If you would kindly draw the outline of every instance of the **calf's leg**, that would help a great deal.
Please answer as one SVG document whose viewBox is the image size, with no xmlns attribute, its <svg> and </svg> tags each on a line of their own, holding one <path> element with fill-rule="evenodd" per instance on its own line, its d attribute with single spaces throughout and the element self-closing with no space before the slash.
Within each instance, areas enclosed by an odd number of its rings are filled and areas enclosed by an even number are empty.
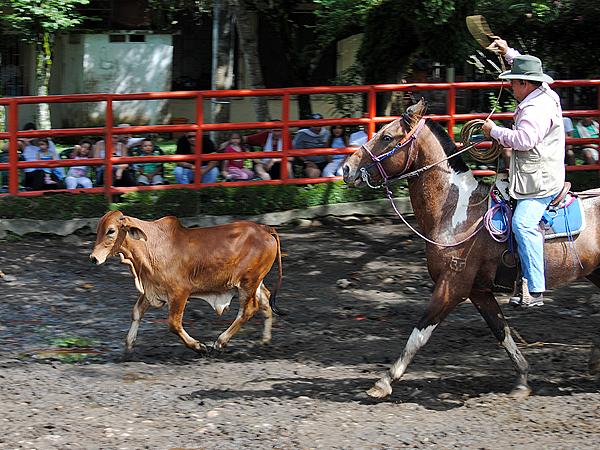
<svg viewBox="0 0 600 450">
<path fill-rule="evenodd" d="M 203 354 L 207 352 L 206 346 L 200 342 L 192 338 L 184 329 L 182 323 L 183 315 L 188 298 L 188 295 L 178 294 L 169 298 L 169 308 L 168 323 L 170 331 L 178 335 L 185 345 L 197 352 Z"/>
<path fill-rule="evenodd" d="M 270 343 L 272 337 L 271 333 L 272 327 L 272 311 L 271 307 L 269 303 L 270 293 L 268 289 L 261 283 L 259 290 L 260 307 L 262 311 L 264 318 L 264 325 L 262 338 L 261 343 L 266 344 Z"/>
<path fill-rule="evenodd" d="M 134 343 L 135 343 L 140 322 L 144 315 L 150 305 L 146 299 L 144 294 L 140 294 L 136 302 L 133 307 L 132 312 L 132 320 L 131 325 L 126 338 L 126 352 L 130 354 L 133 350 Z"/>
<path fill-rule="evenodd" d="M 259 301 L 257 297 L 259 296 L 258 288 L 255 287 L 247 290 L 242 288 L 238 289 L 238 293 L 240 301 L 240 308 L 237 317 L 227 330 L 220 335 L 214 345 L 214 350 L 220 350 L 225 347 L 231 338 L 238 332 L 242 325 L 252 318 L 259 308 Z"/>
</svg>

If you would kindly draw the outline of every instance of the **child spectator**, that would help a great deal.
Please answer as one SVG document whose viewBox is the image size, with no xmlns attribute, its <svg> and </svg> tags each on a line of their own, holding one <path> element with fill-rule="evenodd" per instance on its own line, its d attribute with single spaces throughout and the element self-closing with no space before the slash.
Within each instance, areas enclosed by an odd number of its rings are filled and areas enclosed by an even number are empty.
<svg viewBox="0 0 600 450">
<path fill-rule="evenodd" d="M 136 164 L 138 175 L 137 180 L 138 184 L 145 185 L 150 185 L 148 184 L 157 185 L 164 184 L 163 173 L 163 164 L 159 162 L 158 163 L 150 162 Z M 141 152 L 139 156 L 143 156 L 143 157 L 155 155 L 159 157 L 162 153 L 160 149 L 155 147 L 151 139 L 150 138 L 146 138 L 141 141 Z"/>
<path fill-rule="evenodd" d="M 247 180 L 254 177 L 254 173 L 251 169 L 244 168 L 244 159 L 238 159 L 236 160 L 225 160 L 223 168 L 222 175 L 226 180 Z M 229 145 L 225 148 L 225 153 L 240 153 L 244 151 L 241 145 L 242 139 L 241 135 L 238 133 L 232 133 L 229 141 Z"/>
<path fill-rule="evenodd" d="M 281 129 L 276 129 L 266 130 L 255 134 L 249 135 L 243 137 L 244 142 L 252 146 L 260 146 L 263 152 L 268 152 L 281 151 L 283 147 L 282 133 Z M 277 158 L 262 158 L 256 162 L 254 169 L 256 173 L 261 179 L 266 180 L 276 179 L 280 178 L 281 166 L 281 159 Z M 288 177 L 292 179 L 294 175 L 292 165 L 293 157 L 287 157 Z M 291 148 L 291 139 L 288 139 L 288 148 Z M 277 118 L 270 121 L 279 121 Z"/>
<path fill-rule="evenodd" d="M 89 167 L 87 166 L 71 166 L 65 179 L 66 189 L 76 189 L 77 187 L 88 188 L 92 188 L 92 180 L 88 177 Z M 84 139 L 77 145 L 75 145 L 71 156 L 72 159 L 85 159 L 90 158 L 92 147 L 92 143 L 89 139 Z"/>
<path fill-rule="evenodd" d="M 130 168 L 128 164 L 115 164 L 113 167 L 113 182 L 114 186 L 135 186 L 136 184 L 134 171 Z M 112 135 L 113 156 L 122 157 L 129 156 L 127 147 L 119 140 L 119 135 Z M 93 158 L 105 158 L 105 152 L 106 144 L 104 140 L 100 140 L 94 145 L 93 154 Z M 104 174 L 105 166 L 96 166 L 96 184 L 100 185 L 104 183 Z"/>
<path fill-rule="evenodd" d="M 348 147 L 348 139 L 343 126 L 338 125 L 330 127 L 330 135 L 327 146 L 333 148 L 343 148 Z M 342 176 L 342 164 L 346 157 L 346 155 L 340 154 L 340 155 L 331 155 L 331 161 L 324 167 L 322 175 L 324 177 Z"/>
<path fill-rule="evenodd" d="M 46 161 L 51 160 L 56 160 L 60 159 L 56 151 L 50 148 L 49 140 L 45 138 L 40 138 L 42 139 L 38 139 L 38 154 L 37 159 Z M 44 184 L 48 185 L 57 184 L 65 178 L 64 174 L 64 170 L 61 166 L 56 168 L 44 168 Z"/>
<path fill-rule="evenodd" d="M 194 182 L 194 163 L 186 161 L 177 162 L 174 172 L 177 184 L 189 184 Z M 194 148 L 196 140 L 196 132 L 188 132 L 177 141 L 176 154 L 181 155 L 189 155 L 194 154 Z M 218 161 L 209 161 L 201 166 L 201 179 L 202 183 L 215 183 L 219 172 Z M 203 135 L 201 148 L 202 154 L 214 153 L 216 149 L 214 143 L 207 135 Z"/>
<path fill-rule="evenodd" d="M 597 121 L 594 120 L 590 117 L 583 117 L 575 126 L 573 137 L 578 138 L 598 138 L 600 127 Z M 589 143 L 583 145 L 581 149 L 584 162 L 584 164 L 597 164 L 599 157 L 598 144 Z"/>
<path fill-rule="evenodd" d="M 63 187 L 62 182 L 62 168 L 51 169 L 49 168 L 24 168 L 25 176 L 24 185 L 31 190 L 58 189 Z M 30 141 L 23 151 L 25 161 L 48 160 L 59 159 L 57 154 L 50 149 L 47 139 L 39 139 Z"/>
</svg>

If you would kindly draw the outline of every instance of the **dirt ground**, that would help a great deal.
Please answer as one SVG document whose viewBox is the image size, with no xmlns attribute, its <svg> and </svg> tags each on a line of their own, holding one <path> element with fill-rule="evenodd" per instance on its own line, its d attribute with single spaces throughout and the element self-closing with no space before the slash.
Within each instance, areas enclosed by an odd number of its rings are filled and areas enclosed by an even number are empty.
<svg viewBox="0 0 600 450">
<path fill-rule="evenodd" d="M 532 397 L 518 402 L 507 395 L 516 379 L 511 363 L 471 304 L 462 304 L 436 331 L 387 400 L 374 402 L 363 394 L 400 353 L 429 296 L 431 284 L 424 266 L 423 244 L 410 235 L 406 227 L 389 219 L 329 218 L 310 226 L 280 227 L 284 252 L 284 284 L 277 305 L 288 314 L 275 322 L 271 346 L 259 345 L 262 321 L 258 316 L 245 326 L 222 354 L 203 358 L 187 348 L 167 329 L 165 309 L 150 310 L 142 323 L 133 360 L 121 359 L 132 304 L 137 296 L 128 270 L 114 258 L 99 268 L 88 262 L 94 236 L 36 237 L 0 242 L 1 298 L 0 311 L 0 448 L 83 448 L 87 449 L 188 448 L 226 449 L 249 448 L 594 448 L 600 440 L 600 399 L 598 380 L 586 373 L 590 341 L 600 322 L 600 291 L 584 281 L 556 291 L 544 308 L 520 312 L 509 310 L 505 296 L 499 296 L 510 323 L 530 345 L 522 349 L 531 366 Z M 215 340 L 234 318 L 237 307 L 219 319 L 204 301 L 189 303 L 184 322 L 188 333 L 207 343 Z M 343 290 L 337 282 L 343 278 L 353 283 Z"/>
</svg>

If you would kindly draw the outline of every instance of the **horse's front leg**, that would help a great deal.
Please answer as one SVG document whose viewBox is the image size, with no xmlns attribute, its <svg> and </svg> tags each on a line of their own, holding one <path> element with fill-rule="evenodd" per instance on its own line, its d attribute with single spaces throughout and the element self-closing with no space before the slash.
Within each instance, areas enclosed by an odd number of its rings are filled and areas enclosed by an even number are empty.
<svg viewBox="0 0 600 450">
<path fill-rule="evenodd" d="M 517 383 L 511 394 L 515 397 L 520 398 L 528 397 L 531 392 L 527 379 L 529 367 L 527 362 L 518 348 L 512 337 L 508 324 L 491 290 L 487 289 L 476 290 L 474 289 L 469 297 L 485 320 L 491 330 L 505 350 L 511 359 L 518 374 Z"/>
<path fill-rule="evenodd" d="M 383 398 L 391 394 L 392 390 L 391 384 L 402 377 L 417 351 L 427 343 L 432 333 L 437 326 L 460 302 L 465 300 L 465 298 L 455 294 L 450 287 L 451 282 L 448 280 L 441 280 L 437 284 L 426 311 L 412 332 L 406 344 L 403 352 L 400 358 L 396 361 L 385 375 L 379 380 L 375 384 L 367 393 L 370 397 Z"/>
</svg>

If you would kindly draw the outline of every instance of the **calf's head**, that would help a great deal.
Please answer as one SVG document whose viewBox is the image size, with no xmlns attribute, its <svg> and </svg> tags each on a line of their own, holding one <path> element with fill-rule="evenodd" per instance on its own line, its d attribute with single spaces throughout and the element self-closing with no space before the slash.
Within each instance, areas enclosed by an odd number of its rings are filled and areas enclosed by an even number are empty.
<svg viewBox="0 0 600 450">
<path fill-rule="evenodd" d="M 105 214 L 100 220 L 97 227 L 97 236 L 92 253 L 90 254 L 90 258 L 94 263 L 99 265 L 104 263 L 109 256 L 113 256 L 122 252 L 125 245 L 127 245 L 126 238 L 129 237 L 136 240 L 147 240 L 146 235 L 138 225 L 139 220 L 134 218 L 123 215 L 120 211 L 112 211 Z"/>
</svg>

